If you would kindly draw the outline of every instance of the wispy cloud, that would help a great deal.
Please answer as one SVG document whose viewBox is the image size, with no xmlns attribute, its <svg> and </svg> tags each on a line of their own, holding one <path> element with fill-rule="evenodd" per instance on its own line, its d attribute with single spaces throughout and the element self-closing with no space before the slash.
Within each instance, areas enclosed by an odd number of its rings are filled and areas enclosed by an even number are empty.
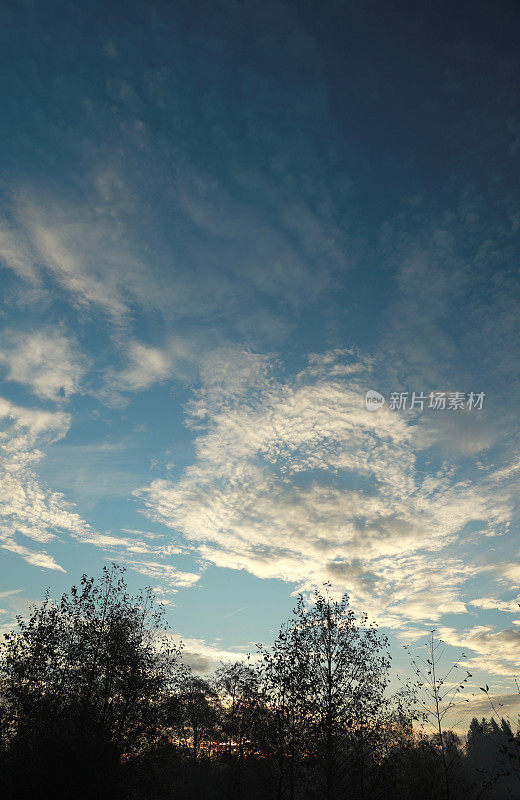
<svg viewBox="0 0 520 800">
<path fill-rule="evenodd" d="M 155 592 L 160 595 L 175 593 L 180 588 L 187 588 L 192 586 L 200 580 L 200 573 L 193 573 L 180 570 L 170 564 L 149 559 L 132 558 L 132 561 L 124 557 L 119 560 L 121 560 L 143 575 L 158 583 L 153 587 Z M 159 548 L 154 548 L 159 555 L 165 555 Z"/>
<path fill-rule="evenodd" d="M 79 391 L 82 378 L 86 370 L 87 358 L 81 354 L 74 338 L 65 334 L 59 327 L 53 329 L 49 327 L 30 332 L 14 330 L 5 330 L 0 339 L 0 362 L 6 366 L 6 379 L 28 386 L 32 392 L 40 398 L 54 400 L 64 399 Z"/>
<path fill-rule="evenodd" d="M 181 337 L 171 338 L 160 347 L 147 345 L 135 340 L 121 347 L 123 360 L 127 363 L 119 369 L 109 366 L 104 375 L 101 388 L 93 393 L 106 403 L 118 405 L 126 403 L 125 394 L 145 391 L 154 385 L 172 379 L 185 380 L 197 370 L 193 365 L 198 351 L 194 342 Z"/>
<path fill-rule="evenodd" d="M 57 540 L 70 537 L 84 545 L 94 546 L 111 558 L 126 563 L 136 571 L 155 580 L 170 591 L 175 591 L 175 587 L 189 587 L 199 580 L 200 575 L 178 570 L 170 562 L 171 557 L 182 551 L 178 548 L 158 543 L 149 534 L 128 530 L 125 535 L 100 532 L 84 520 L 63 494 L 48 487 L 38 478 L 37 467 L 44 457 L 46 445 L 61 441 L 67 434 L 71 420 L 70 415 L 63 412 L 49 412 L 21 407 L 0 398 L 0 548 L 17 555 L 33 566 L 51 570 L 65 571 L 48 548 Z"/>
<path fill-rule="evenodd" d="M 446 643 L 456 647 L 465 648 L 477 654 L 472 659 L 468 659 L 468 663 L 482 671 L 499 675 L 513 677 L 518 675 L 518 665 L 520 661 L 520 630 L 511 628 L 507 629 L 500 629 L 495 626 L 485 626 L 481 625 L 465 630 L 459 630 L 449 627 L 439 627 L 439 634 Z"/>
<path fill-rule="evenodd" d="M 22 542 L 28 540 L 44 545 L 56 537 L 58 531 L 66 531 L 78 537 L 88 531 L 88 526 L 65 500 L 62 494 L 41 486 L 33 468 L 43 456 L 41 445 L 64 438 L 70 424 L 70 416 L 60 412 L 53 413 L 19 407 L 0 398 L 0 420 L 2 424 L 0 439 L 0 449 L 2 453 L 0 468 L 1 473 L 0 548 L 16 553 L 29 563 L 45 568 L 63 570 L 51 555 L 41 548 L 35 551 Z"/>
</svg>

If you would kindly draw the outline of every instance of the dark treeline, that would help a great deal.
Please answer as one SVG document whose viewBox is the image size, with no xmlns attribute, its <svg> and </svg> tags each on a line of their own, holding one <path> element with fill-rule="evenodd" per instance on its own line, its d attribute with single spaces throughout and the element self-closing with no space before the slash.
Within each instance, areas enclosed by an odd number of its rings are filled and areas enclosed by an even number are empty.
<svg viewBox="0 0 520 800">
<path fill-rule="evenodd" d="M 387 639 L 363 617 L 355 618 L 346 598 L 337 602 L 318 592 L 310 606 L 300 598 L 293 614 L 270 647 L 261 646 L 251 659 L 220 667 L 211 678 L 196 676 L 182 661 L 182 649 L 172 643 L 150 590 L 130 597 L 120 568 L 113 566 L 97 581 L 86 577 L 59 601 L 46 599 L 4 639 L 1 652 L 0 720 L 0 782 L 5 800 L 51 798 L 55 800 L 97 798 L 157 800 L 374 800 L 384 798 L 399 800 L 520 797 L 518 761 L 520 739 L 505 720 L 473 720 L 464 744 L 449 730 L 433 736 L 421 733 L 413 690 L 389 695 L 390 660 Z"/>
</svg>

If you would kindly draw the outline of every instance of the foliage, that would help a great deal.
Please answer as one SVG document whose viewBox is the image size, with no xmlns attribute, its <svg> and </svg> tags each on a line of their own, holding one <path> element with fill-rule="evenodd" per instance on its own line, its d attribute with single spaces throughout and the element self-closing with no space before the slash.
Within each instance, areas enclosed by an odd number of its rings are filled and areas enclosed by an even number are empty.
<svg viewBox="0 0 520 800">
<path fill-rule="evenodd" d="M 179 652 L 165 636 L 161 612 L 155 606 L 149 589 L 133 598 L 128 593 L 122 568 L 105 568 L 98 582 L 86 576 L 57 602 L 47 596 L 42 604 L 33 608 L 27 621 L 18 619 L 18 630 L 6 634 L 1 653 L 2 694 L 6 717 L 5 724 L 15 771 L 29 794 L 36 789 L 31 785 L 45 774 L 51 790 L 58 795 L 66 792 L 65 784 L 71 780 L 82 785 L 87 795 L 92 784 L 115 773 L 122 759 L 134 756 L 151 745 L 162 732 L 161 699 L 174 683 L 178 673 Z M 31 773 L 27 774 L 25 764 L 32 763 Z M 94 775 L 91 769 L 93 762 L 97 765 Z"/>
<path fill-rule="evenodd" d="M 47 597 L 5 637 L 0 652 L 0 776 L 6 800 L 117 798 L 124 800 L 337 800 L 437 800 L 442 797 L 499 800 L 507 795 L 520 796 L 518 775 L 520 740 L 506 720 L 472 720 L 466 744 L 443 725 L 445 714 L 466 684 L 464 677 L 456 685 L 448 674 L 440 677 L 438 647 L 432 635 L 425 663 L 414 660 L 418 685 L 390 696 L 388 641 L 364 615 L 355 617 L 347 598 L 331 599 L 328 586 L 308 603 L 300 596 L 293 613 L 270 647 L 259 645 L 256 657 L 219 667 L 213 676 L 196 676 L 182 662 L 181 649 L 173 644 L 150 589 L 131 597 L 122 570 L 113 564 L 97 581 L 86 576 L 57 602 Z M 437 733 L 427 734 L 416 729 L 417 705 L 436 720 Z"/>
</svg>

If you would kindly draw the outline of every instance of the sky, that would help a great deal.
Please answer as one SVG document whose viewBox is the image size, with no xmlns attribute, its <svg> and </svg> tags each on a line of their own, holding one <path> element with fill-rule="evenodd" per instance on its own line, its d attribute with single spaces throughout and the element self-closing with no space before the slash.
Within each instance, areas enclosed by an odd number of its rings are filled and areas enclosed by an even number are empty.
<svg viewBox="0 0 520 800">
<path fill-rule="evenodd" d="M 434 627 L 453 657 L 464 650 L 470 668 L 513 708 L 520 657 L 519 473 L 520 311 L 519 233 L 520 69 L 518 50 L 520 19 L 517 3 L 266 0 L 191 2 L 21 2 L 0 6 L 1 109 L 0 122 L 0 474 L 0 626 L 5 629 L 49 588 L 53 597 L 112 561 L 126 566 L 130 587 L 152 586 L 193 667 L 202 671 L 271 641 L 301 591 L 307 595 L 329 581 L 332 593 L 348 592 L 355 611 L 366 611 L 391 638 L 396 669 L 406 664 L 403 644 L 419 644 Z M 366 391 L 378 392 L 385 404 L 367 405 Z"/>
</svg>

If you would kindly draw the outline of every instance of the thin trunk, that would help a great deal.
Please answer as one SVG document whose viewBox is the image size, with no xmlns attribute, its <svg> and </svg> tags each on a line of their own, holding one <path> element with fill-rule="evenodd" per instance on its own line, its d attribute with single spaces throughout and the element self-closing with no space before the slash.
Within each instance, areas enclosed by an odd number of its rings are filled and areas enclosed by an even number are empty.
<svg viewBox="0 0 520 800">
<path fill-rule="evenodd" d="M 439 702 L 438 688 L 437 688 L 435 668 L 435 656 L 433 650 L 433 638 L 432 640 L 431 656 L 432 668 L 432 672 L 434 692 L 434 697 L 436 709 L 436 715 L 443 765 L 446 795 L 446 800 L 450 800 L 450 795 L 449 774 L 442 729 Z"/>
<path fill-rule="evenodd" d="M 282 705 L 279 714 L 279 727 L 278 770 L 277 800 L 281 800 L 283 792 L 284 762 L 285 758 L 284 743 L 284 725 L 283 718 L 284 710 Z"/>
<path fill-rule="evenodd" d="M 331 622 L 330 607 L 327 607 L 327 614 L 326 654 L 327 662 L 326 672 L 327 690 L 326 729 L 326 796 L 327 800 L 333 800 L 334 792 L 333 737 L 333 685 L 332 662 L 331 627 Z"/>
</svg>

